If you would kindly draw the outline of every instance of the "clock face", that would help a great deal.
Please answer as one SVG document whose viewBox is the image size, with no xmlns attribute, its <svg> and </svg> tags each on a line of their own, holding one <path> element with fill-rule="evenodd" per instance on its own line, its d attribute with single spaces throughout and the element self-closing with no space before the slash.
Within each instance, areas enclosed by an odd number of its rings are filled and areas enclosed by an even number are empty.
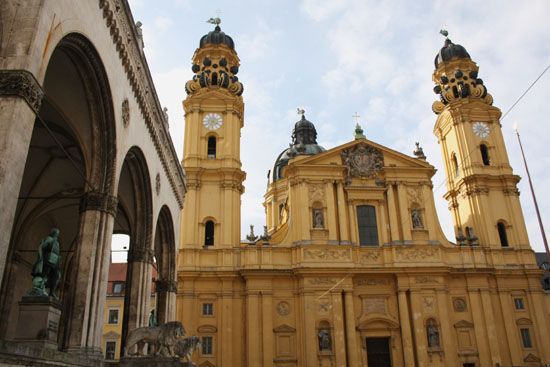
<svg viewBox="0 0 550 367">
<path fill-rule="evenodd" d="M 475 122 L 472 127 L 475 134 L 482 139 L 484 139 L 488 137 L 490 132 L 490 128 L 489 127 L 486 123 L 480 122 Z"/>
<path fill-rule="evenodd" d="M 223 121 L 222 117 L 218 114 L 214 113 L 208 113 L 210 114 L 206 114 L 203 120 L 203 125 L 209 130 L 214 130 L 218 129 L 222 126 L 223 122 Z"/>
</svg>

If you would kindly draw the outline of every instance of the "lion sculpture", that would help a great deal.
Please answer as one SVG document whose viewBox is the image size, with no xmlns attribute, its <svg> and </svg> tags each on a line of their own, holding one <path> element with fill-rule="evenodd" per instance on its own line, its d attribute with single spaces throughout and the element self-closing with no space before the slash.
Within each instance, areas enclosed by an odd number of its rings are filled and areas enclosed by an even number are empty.
<svg viewBox="0 0 550 367">
<path fill-rule="evenodd" d="M 177 356 L 183 359 L 186 359 L 191 365 L 192 363 L 191 358 L 196 348 L 200 347 L 201 343 L 199 337 L 195 336 L 190 336 L 190 337 L 179 339 L 175 342 L 174 351 Z"/>
<path fill-rule="evenodd" d="M 167 357 L 175 357 L 174 347 L 179 338 L 183 337 L 186 332 L 181 322 L 177 321 L 172 321 L 153 327 L 143 327 L 137 328 L 129 332 L 126 342 L 125 352 L 125 356 L 135 355 L 139 356 L 143 356 L 143 350 L 146 342 L 151 347 L 151 352 L 155 355 L 159 355 Z M 132 353 L 131 351 L 136 344 L 137 346 L 137 353 Z"/>
</svg>

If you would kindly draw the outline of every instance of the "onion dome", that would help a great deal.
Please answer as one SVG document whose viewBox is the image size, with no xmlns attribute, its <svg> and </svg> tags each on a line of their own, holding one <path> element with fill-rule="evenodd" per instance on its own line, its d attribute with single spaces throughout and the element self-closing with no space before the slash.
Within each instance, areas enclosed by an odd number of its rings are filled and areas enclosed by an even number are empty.
<svg viewBox="0 0 550 367">
<path fill-rule="evenodd" d="M 436 69 L 441 62 L 449 61 L 455 58 L 470 59 L 470 56 L 464 47 L 460 45 L 454 43 L 448 38 L 446 38 L 444 45 L 436 56 L 434 61 Z"/>
<path fill-rule="evenodd" d="M 186 83 L 185 88 L 188 95 L 191 95 L 215 88 L 224 89 L 230 93 L 237 96 L 241 96 L 245 88 L 237 76 L 239 69 L 239 59 L 234 47 L 234 42 L 231 37 L 222 32 L 219 24 L 221 20 L 218 18 L 211 18 L 208 22 L 216 25 L 214 30 L 203 36 L 200 41 L 200 47 L 194 52 L 192 70 L 194 74 L 193 78 Z"/>
<path fill-rule="evenodd" d="M 325 151 L 325 148 L 317 144 L 316 138 L 317 134 L 314 124 L 306 119 L 303 113 L 301 119 L 297 122 L 295 124 L 292 135 L 292 142 L 287 149 L 283 150 L 276 159 L 273 169 L 272 182 L 276 181 L 282 178 L 282 169 L 287 165 L 290 160 L 298 155 L 314 155 Z"/>
<path fill-rule="evenodd" d="M 438 114 L 442 113 L 446 106 L 456 101 L 462 101 L 466 99 L 478 99 L 492 106 L 493 100 L 492 96 L 488 93 L 483 81 L 478 75 L 479 69 L 475 62 L 471 60 L 470 56 L 464 47 L 453 43 L 448 37 L 448 32 L 444 30 L 439 32 L 446 37 L 444 45 L 436 56 L 435 61 L 435 70 L 432 78 L 435 84 L 433 91 L 439 96 L 439 100 L 432 103 L 432 109 L 434 113 Z"/>
<path fill-rule="evenodd" d="M 232 38 L 224 33 L 218 25 L 217 25 L 214 30 L 203 36 L 200 40 L 199 48 L 201 48 L 208 44 L 213 44 L 217 45 L 224 44 L 230 48 L 234 50 L 234 42 Z"/>
</svg>

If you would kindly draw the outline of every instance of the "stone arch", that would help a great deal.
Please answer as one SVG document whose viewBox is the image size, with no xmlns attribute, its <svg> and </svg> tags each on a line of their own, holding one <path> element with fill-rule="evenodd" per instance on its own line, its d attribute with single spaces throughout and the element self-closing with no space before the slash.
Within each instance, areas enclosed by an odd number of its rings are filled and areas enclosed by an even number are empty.
<svg viewBox="0 0 550 367">
<path fill-rule="evenodd" d="M 116 147 L 116 130 L 112 98 L 108 77 L 100 56 L 91 42 L 81 34 L 71 33 L 61 38 L 49 56 L 42 86 L 44 94 L 40 107 L 37 111 L 26 157 L 26 161 L 15 211 L 0 299 L 0 338 L 12 339 L 16 322 L 5 322 L 4 318 L 17 321 L 18 303 L 30 286 L 29 268 L 36 260 L 36 250 L 41 239 L 55 226 L 61 230 L 61 271 L 60 296 L 62 308 L 58 339 L 60 349 L 68 348 L 72 334 L 76 346 L 91 350 L 99 346 L 99 332 L 102 317 L 97 311 L 102 310 L 104 299 L 97 290 L 106 277 L 105 249 L 109 244 L 105 234 L 111 229 L 115 210 L 116 199 L 112 197 Z"/>
<path fill-rule="evenodd" d="M 154 251 L 152 236 L 152 186 L 147 162 L 144 154 L 139 147 L 133 146 L 127 152 L 119 175 L 118 186 L 118 212 L 125 215 L 128 228 L 123 228 L 124 223 L 116 221 L 114 227 L 114 232 L 126 232 L 130 237 L 128 256 L 123 319 L 122 324 L 122 346 L 125 342 L 125 338 L 129 331 L 135 328 L 147 325 L 150 306 L 151 282 Z"/>
<path fill-rule="evenodd" d="M 168 207 L 165 204 L 161 209 L 158 216 L 155 232 L 154 249 L 157 265 L 158 280 L 156 282 L 157 302 L 156 306 L 158 323 L 164 323 L 174 318 L 175 312 L 174 307 L 176 290 L 176 249 L 174 237 L 174 226 L 172 216 Z"/>
</svg>

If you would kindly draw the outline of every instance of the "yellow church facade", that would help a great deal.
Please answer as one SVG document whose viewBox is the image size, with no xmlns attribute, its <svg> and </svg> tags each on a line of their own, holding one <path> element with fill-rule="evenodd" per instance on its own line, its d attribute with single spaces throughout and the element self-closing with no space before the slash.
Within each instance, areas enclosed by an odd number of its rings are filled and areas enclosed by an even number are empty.
<svg viewBox="0 0 550 367">
<path fill-rule="evenodd" d="M 237 76 L 240 63 L 233 40 L 218 27 L 202 38 L 193 58 L 193 79 L 186 83 L 184 164 L 188 190 L 182 217 L 180 245 L 177 262 L 178 281 L 176 318 L 184 323 L 188 334 L 201 336 L 202 346 L 197 358 L 199 366 L 460 366 L 538 366 L 550 363 L 550 295 L 543 292 L 540 282 L 541 273 L 529 244 L 516 184 L 519 180 L 510 167 L 499 121 L 501 114 L 478 75 L 478 68 L 463 47 L 447 40 L 437 56 L 433 77 L 440 100 L 431 106 L 437 117 L 433 131 L 441 146 L 447 178 L 447 198 L 455 225 L 456 243 L 446 240 L 436 215 L 432 179 L 435 172 L 418 146 L 412 157 L 366 139 L 358 125 L 354 140 L 328 150 L 318 145 L 315 125 L 307 120 L 303 110 L 293 130 L 291 144 L 276 159 L 265 196 L 266 228 L 262 237 L 251 234 L 242 243 L 240 229 L 240 208 L 244 178 L 240 158 L 240 130 L 244 125 L 243 87 Z"/>
</svg>

